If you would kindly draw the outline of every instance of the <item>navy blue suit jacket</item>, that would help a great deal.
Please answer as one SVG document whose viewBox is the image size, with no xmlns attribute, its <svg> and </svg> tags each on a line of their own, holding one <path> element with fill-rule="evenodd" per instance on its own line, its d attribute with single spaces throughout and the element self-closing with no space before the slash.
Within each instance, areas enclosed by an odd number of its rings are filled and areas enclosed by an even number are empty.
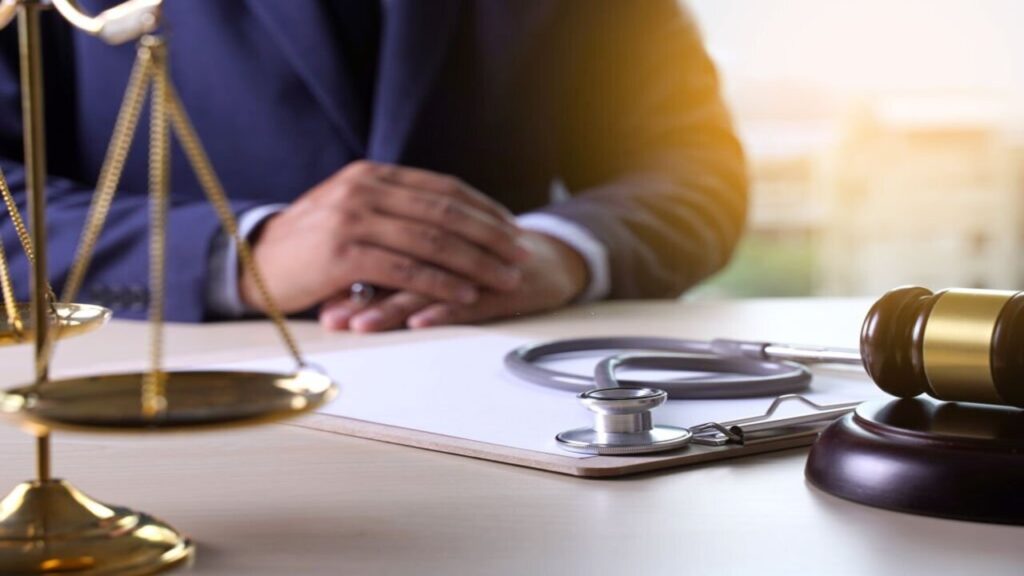
<svg viewBox="0 0 1024 576">
<path fill-rule="evenodd" d="M 692 21 L 673 0 L 389 0 L 383 30 L 375 97 L 368 115 L 348 84 L 329 14 L 322 0 L 174 0 L 166 3 L 165 18 L 173 78 L 238 212 L 268 203 L 288 202 L 352 160 L 362 158 L 414 166 L 456 175 L 518 212 L 541 209 L 584 225 L 610 250 L 612 297 L 673 297 L 725 264 L 744 222 L 746 182 L 742 154 L 719 96 L 716 76 Z M 69 267 L 135 54 L 132 46 L 110 47 L 72 30 L 51 13 L 44 21 L 49 163 L 50 276 L 59 287 Z M 142 312 L 129 295 L 143 289 L 147 276 L 146 142 L 141 129 L 81 299 L 100 298 Z M 172 171 L 173 202 L 169 227 L 167 318 L 194 322 L 207 316 L 204 298 L 209 250 L 219 224 L 178 149 Z M 22 202 L 24 181 L 15 34 L 13 25 L 0 35 L 0 164 Z M 21 295 L 26 294 L 27 269 L 8 221 L 1 226 Z M 560 180 L 571 193 L 570 200 L 550 205 L 551 182 Z M 84 0 L 80 4 L 94 13 L 117 2 Z"/>
</svg>

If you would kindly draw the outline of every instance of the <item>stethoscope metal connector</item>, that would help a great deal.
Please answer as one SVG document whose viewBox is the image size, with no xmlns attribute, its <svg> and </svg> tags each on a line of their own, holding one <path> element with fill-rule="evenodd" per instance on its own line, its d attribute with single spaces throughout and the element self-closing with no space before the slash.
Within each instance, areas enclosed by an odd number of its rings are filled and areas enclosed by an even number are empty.
<svg viewBox="0 0 1024 576">
<path fill-rule="evenodd" d="M 654 426 L 651 411 L 665 402 L 669 395 L 664 391 L 651 387 L 620 387 L 592 389 L 581 393 L 577 396 L 584 405 L 595 414 L 595 425 L 591 428 L 580 428 L 560 433 L 555 438 L 564 449 L 575 452 L 600 455 L 626 455 L 659 452 L 681 448 L 691 443 L 692 434 L 688 429 L 669 426 Z"/>
</svg>

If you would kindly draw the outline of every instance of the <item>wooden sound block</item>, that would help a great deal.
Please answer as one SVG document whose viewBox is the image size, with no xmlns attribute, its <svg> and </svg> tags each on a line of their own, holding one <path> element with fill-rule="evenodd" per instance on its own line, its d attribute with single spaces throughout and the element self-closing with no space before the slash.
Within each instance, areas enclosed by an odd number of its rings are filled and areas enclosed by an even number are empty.
<svg viewBox="0 0 1024 576">
<path fill-rule="evenodd" d="M 916 398 L 882 402 L 865 403 L 827 428 L 812 448 L 806 468 L 807 478 L 817 487 L 833 495 L 862 504 L 917 514 L 993 523 L 1024 524 L 1024 410 L 972 404 L 946 403 L 929 399 Z"/>
</svg>

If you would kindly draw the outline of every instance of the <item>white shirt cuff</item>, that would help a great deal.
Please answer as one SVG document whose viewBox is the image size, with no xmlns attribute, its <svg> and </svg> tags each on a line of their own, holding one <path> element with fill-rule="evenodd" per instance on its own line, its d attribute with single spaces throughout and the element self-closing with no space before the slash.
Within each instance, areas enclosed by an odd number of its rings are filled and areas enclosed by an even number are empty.
<svg viewBox="0 0 1024 576">
<path fill-rule="evenodd" d="M 517 217 L 517 223 L 522 228 L 554 237 L 576 250 L 585 261 L 589 272 L 589 284 L 575 302 L 591 302 L 606 298 L 611 293 L 611 281 L 609 255 L 606 247 L 586 228 L 565 218 L 545 213 L 529 213 Z"/>
<path fill-rule="evenodd" d="M 214 240 L 210 254 L 208 279 L 206 289 L 208 311 L 219 318 L 241 318 L 256 311 L 250 309 L 242 302 L 239 292 L 239 261 L 237 244 L 222 230 Z M 253 208 L 241 213 L 238 219 L 238 227 L 240 236 L 248 240 L 254 231 L 268 218 L 284 210 L 287 204 L 273 204 Z"/>
</svg>

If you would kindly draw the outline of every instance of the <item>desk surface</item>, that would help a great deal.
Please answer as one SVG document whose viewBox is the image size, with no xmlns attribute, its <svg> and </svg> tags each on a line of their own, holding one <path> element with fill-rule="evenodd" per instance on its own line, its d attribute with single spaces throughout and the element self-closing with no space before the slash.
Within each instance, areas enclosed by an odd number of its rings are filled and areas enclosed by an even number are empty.
<svg viewBox="0 0 1024 576">
<path fill-rule="evenodd" d="M 459 574 L 901 574 L 1021 574 L 1024 569 L 1024 529 L 917 517 L 859 506 L 828 496 L 807 485 L 803 475 L 806 448 L 686 469 L 615 480 L 586 480 L 283 425 L 218 433 L 142 437 L 64 434 L 54 436 L 54 471 L 99 500 L 134 507 L 164 518 L 199 542 L 194 573 L 214 575 Z M 867 302 L 827 300 L 762 300 L 714 303 L 615 303 L 576 308 L 545 317 L 493 325 L 495 331 L 542 337 L 609 334 L 742 337 L 853 346 Z M 167 327 L 168 353 L 173 362 L 198 354 L 263 354 L 276 340 L 267 323 Z M 123 322 L 61 346 L 56 371 L 145 358 L 145 326 Z M 10 425 L 0 426 L 0 492 L 29 477 L 33 468 L 33 442 Z M 436 332 L 405 332 L 371 336 L 323 333 L 315 324 L 295 324 L 298 336 L 309 351 L 431 338 Z M 30 375 L 29 349 L 0 349 L 0 384 L 24 382 Z"/>
</svg>

